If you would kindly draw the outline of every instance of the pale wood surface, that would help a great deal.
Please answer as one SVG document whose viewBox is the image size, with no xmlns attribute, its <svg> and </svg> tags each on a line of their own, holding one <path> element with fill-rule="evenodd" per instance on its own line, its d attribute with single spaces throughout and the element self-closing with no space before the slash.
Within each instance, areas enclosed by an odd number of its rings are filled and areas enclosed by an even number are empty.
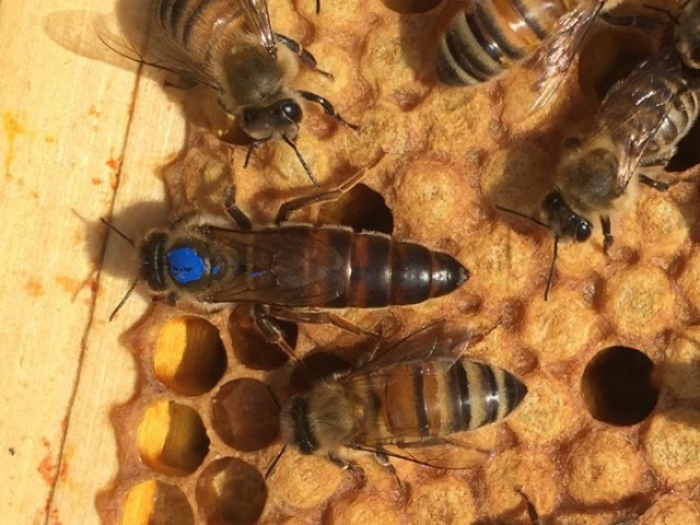
<svg viewBox="0 0 700 525">
<path fill-rule="evenodd" d="M 109 243 L 98 218 L 110 215 L 125 232 L 141 235 L 145 224 L 155 224 L 164 216 L 163 189 L 155 171 L 175 155 L 182 143 L 182 119 L 177 105 L 169 99 L 155 80 L 137 77 L 136 64 L 117 65 L 84 57 L 91 45 L 100 45 L 89 22 L 92 14 L 114 12 L 114 1 L 69 0 L 46 2 L 19 0 L 0 1 L 0 108 L 4 132 L 0 142 L 0 222 L 2 226 L 0 249 L 4 256 L 4 274 L 0 284 L 0 353 L 4 361 L 0 377 L 0 470 L 4 477 L 0 494 L 0 522 L 7 524 L 99 524 L 94 497 L 108 483 L 116 468 L 115 442 L 107 410 L 132 392 L 135 376 L 132 357 L 118 342 L 119 335 L 143 313 L 145 301 L 134 297 L 113 323 L 106 319 L 123 294 L 134 271 L 133 251 L 124 241 L 111 234 Z"/>
</svg>

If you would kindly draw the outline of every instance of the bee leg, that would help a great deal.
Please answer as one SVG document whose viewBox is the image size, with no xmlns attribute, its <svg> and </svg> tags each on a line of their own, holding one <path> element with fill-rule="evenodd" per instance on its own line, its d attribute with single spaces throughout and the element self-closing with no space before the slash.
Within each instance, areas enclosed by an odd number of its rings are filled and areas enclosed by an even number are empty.
<svg viewBox="0 0 700 525">
<path fill-rule="evenodd" d="M 526 510 L 529 518 L 532 525 L 539 525 L 540 523 L 539 515 L 536 510 L 533 504 L 529 498 L 522 489 L 515 489 L 522 497 L 526 505 Z"/>
<path fill-rule="evenodd" d="M 287 221 L 293 212 L 304 208 L 314 204 L 335 201 L 357 184 L 366 174 L 366 170 L 362 170 L 357 173 L 332 190 L 324 191 L 318 191 L 312 194 L 285 202 L 281 205 L 275 220 L 276 223 L 279 224 Z"/>
<path fill-rule="evenodd" d="M 603 232 L 604 238 L 604 245 L 603 243 L 604 252 L 607 256 L 609 249 L 612 245 L 614 240 L 611 231 L 611 222 L 609 216 L 601 216 L 601 224 Z"/>
<path fill-rule="evenodd" d="M 242 230 L 247 231 L 252 230 L 252 222 L 248 216 L 234 203 L 233 191 L 230 186 L 226 193 L 226 198 L 224 204 L 225 210 L 232 219 Z"/>
<path fill-rule="evenodd" d="M 270 314 L 269 310 L 266 306 L 256 305 L 253 311 L 253 317 L 256 328 L 268 342 L 277 345 L 294 361 L 301 361 L 296 355 L 294 350 L 284 338 L 283 332 L 279 325 L 272 320 Z"/>
<path fill-rule="evenodd" d="M 332 74 L 318 68 L 318 63 L 314 56 L 308 51 L 303 48 L 301 44 L 291 38 L 275 32 L 276 41 L 277 40 L 283 44 L 299 57 L 298 58 L 311 69 L 331 79 L 334 78 Z"/>
<path fill-rule="evenodd" d="M 390 474 L 395 478 L 399 491 L 401 491 L 405 488 L 398 475 L 395 468 L 391 463 L 388 456 L 384 453 L 380 451 L 374 451 L 374 457 L 378 464 L 387 469 Z"/>
<path fill-rule="evenodd" d="M 658 191 L 666 191 L 669 189 L 669 185 L 661 181 L 658 181 L 647 176 L 643 174 L 639 174 L 639 179 L 640 183 L 647 185 Z"/>
<path fill-rule="evenodd" d="M 301 90 L 297 92 L 305 99 L 318 104 L 322 107 L 325 113 L 333 118 L 340 123 L 356 131 L 360 129 L 359 125 L 352 124 L 343 119 L 337 112 L 331 102 L 317 94 L 310 92 Z"/>
<path fill-rule="evenodd" d="M 337 327 L 352 333 L 372 337 L 377 337 L 377 334 L 363 330 L 357 325 L 338 315 L 327 312 L 305 311 L 291 311 L 287 309 L 275 307 L 269 307 L 269 315 L 274 318 L 280 320 L 298 323 L 323 324 L 331 324 Z"/>
<path fill-rule="evenodd" d="M 366 479 L 364 471 L 361 467 L 356 464 L 346 460 L 333 453 L 329 453 L 327 456 L 330 461 L 337 466 L 344 470 L 349 471 L 363 486 L 366 482 Z"/>
<path fill-rule="evenodd" d="M 244 167 L 245 169 L 248 165 L 253 152 L 256 147 L 266 142 L 271 139 L 258 139 L 250 143 L 245 159 L 243 168 Z"/>
</svg>

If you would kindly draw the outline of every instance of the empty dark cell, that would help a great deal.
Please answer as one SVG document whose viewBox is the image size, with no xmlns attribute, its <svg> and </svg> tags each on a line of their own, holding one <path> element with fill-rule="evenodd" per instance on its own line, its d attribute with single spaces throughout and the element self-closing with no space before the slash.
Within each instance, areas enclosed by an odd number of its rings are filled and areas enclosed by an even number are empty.
<svg viewBox="0 0 700 525">
<path fill-rule="evenodd" d="M 249 452 L 259 450 L 271 444 L 277 437 L 279 433 L 279 406 L 265 383 L 251 378 L 241 378 L 225 384 L 221 387 L 212 401 L 211 410 L 213 427 L 224 443 L 237 450 Z"/>
<path fill-rule="evenodd" d="M 263 511 L 267 498 L 267 488 L 260 472 L 253 466 L 239 459 L 230 457 L 220 459 L 211 463 L 202 473 L 197 482 L 195 495 L 199 509 L 204 515 L 207 524 L 226 525 L 243 525 L 256 523 Z"/>
<path fill-rule="evenodd" d="M 700 125 L 696 122 L 693 126 L 688 134 L 679 142 L 677 152 L 670 160 L 666 167 L 666 171 L 674 173 L 685 171 L 699 164 L 700 164 Z"/>
<path fill-rule="evenodd" d="M 653 384 L 652 377 L 653 363 L 645 354 L 635 349 L 619 346 L 604 349 L 592 359 L 585 369 L 582 380 L 582 390 L 585 403 L 594 419 L 614 425 L 633 425 L 645 419 L 655 407 L 658 397 L 658 391 Z"/>
<path fill-rule="evenodd" d="M 392 234 L 394 227 L 393 214 L 386 204 L 384 199 L 380 194 L 363 184 L 358 184 L 342 195 L 338 200 L 323 206 L 318 220 L 323 223 L 348 226 L 357 232 L 365 231 Z"/>
<path fill-rule="evenodd" d="M 283 365 L 289 358 L 279 345 L 268 342 L 256 328 L 250 315 L 243 314 L 241 309 L 235 309 L 229 319 L 229 331 L 232 341 L 234 355 L 246 367 L 256 370 L 273 370 Z M 275 321 L 282 331 L 284 339 L 292 348 L 296 348 L 298 333 L 298 327 L 293 323 L 281 321 Z"/>
</svg>

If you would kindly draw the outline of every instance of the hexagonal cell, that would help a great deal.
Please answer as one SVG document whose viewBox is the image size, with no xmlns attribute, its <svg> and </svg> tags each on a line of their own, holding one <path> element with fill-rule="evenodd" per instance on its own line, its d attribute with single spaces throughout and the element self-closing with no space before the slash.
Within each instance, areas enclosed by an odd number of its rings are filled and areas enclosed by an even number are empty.
<svg viewBox="0 0 700 525">
<path fill-rule="evenodd" d="M 357 232 L 366 231 L 393 234 L 394 224 L 393 214 L 386 204 L 384 197 L 374 190 L 365 185 L 360 183 L 342 195 L 338 200 L 323 206 L 319 214 L 319 222 L 326 224 L 341 225 L 348 226 Z"/>
<path fill-rule="evenodd" d="M 228 324 L 228 329 L 232 342 L 233 352 L 237 359 L 246 367 L 255 370 L 273 370 L 281 366 L 288 361 L 289 357 L 279 345 L 267 341 L 255 326 L 252 316 L 243 314 L 241 309 L 235 309 L 229 317 Z M 297 346 L 298 328 L 294 323 L 283 321 L 275 321 L 282 331 L 284 339 L 293 350 Z"/>
<path fill-rule="evenodd" d="M 179 488 L 161 481 L 149 480 L 140 483 L 129 490 L 126 496 L 122 518 L 121 525 L 194 525 L 194 514 L 191 506 L 185 495 Z"/>
<path fill-rule="evenodd" d="M 162 400 L 151 404 L 144 413 L 138 428 L 137 440 L 139 453 L 143 462 L 154 471 L 167 475 L 180 476 L 188 475 L 195 471 L 201 465 L 209 450 L 210 441 L 207 435 L 206 430 L 198 413 L 190 407 L 170 401 Z"/>
<path fill-rule="evenodd" d="M 240 459 L 230 457 L 217 460 L 208 465 L 197 481 L 195 495 L 199 509 L 203 513 L 208 524 L 225 525 L 242 525 L 255 523 L 263 512 L 267 498 L 267 487 L 261 474 L 256 468 Z"/>
<path fill-rule="evenodd" d="M 212 389 L 224 374 L 227 364 L 226 353 L 218 331 L 212 324 L 202 318 L 194 316 L 184 316 L 172 319 L 162 326 L 153 353 L 153 366 L 156 377 L 171 390 L 179 394 L 189 396 L 200 395 Z"/>
<path fill-rule="evenodd" d="M 212 400 L 211 409 L 211 416 L 213 429 L 225 443 L 236 450 L 245 451 L 254 451 L 259 450 L 271 444 L 277 437 L 279 433 L 279 405 L 266 384 L 260 381 L 249 378 L 241 378 L 222 385 Z"/>
<path fill-rule="evenodd" d="M 658 397 L 658 390 L 652 382 L 653 363 L 646 355 L 638 350 L 622 346 L 614 346 L 599 352 L 586 366 L 582 379 L 582 392 L 585 403 L 593 418 L 607 423 L 620 426 L 637 424 L 645 419 L 655 407 Z"/>
</svg>

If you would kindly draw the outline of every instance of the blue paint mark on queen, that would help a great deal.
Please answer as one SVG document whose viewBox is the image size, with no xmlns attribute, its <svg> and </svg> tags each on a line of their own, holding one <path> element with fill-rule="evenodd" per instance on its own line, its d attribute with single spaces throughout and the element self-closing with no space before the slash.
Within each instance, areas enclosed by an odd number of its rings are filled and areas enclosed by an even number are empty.
<svg viewBox="0 0 700 525">
<path fill-rule="evenodd" d="M 186 246 L 169 250 L 166 257 L 168 262 L 169 272 L 173 280 L 180 284 L 186 284 L 200 280 L 207 270 L 207 265 L 205 261 L 195 249 Z"/>
</svg>

